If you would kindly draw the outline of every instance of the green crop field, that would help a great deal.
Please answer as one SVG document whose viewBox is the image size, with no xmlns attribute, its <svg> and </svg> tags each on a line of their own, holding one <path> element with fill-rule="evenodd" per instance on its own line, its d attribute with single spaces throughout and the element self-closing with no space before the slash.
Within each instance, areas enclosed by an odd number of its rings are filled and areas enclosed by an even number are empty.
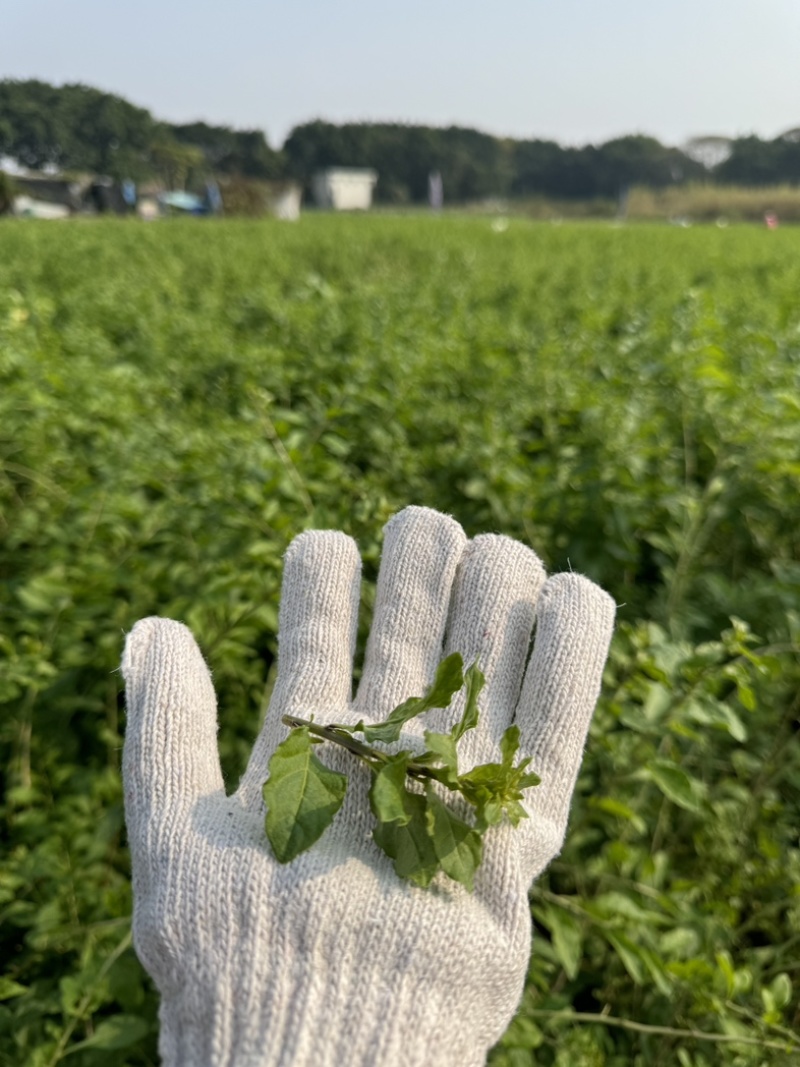
<svg viewBox="0 0 800 1067">
<path fill-rule="evenodd" d="M 219 689 L 223 766 L 231 789 L 244 766 L 274 679 L 281 556 L 291 537 L 309 526 L 342 528 L 358 540 L 366 564 L 361 642 L 367 632 L 384 521 L 409 502 L 454 514 L 469 534 L 498 530 L 533 545 L 551 570 L 580 570 L 610 590 L 619 605 L 617 631 L 577 790 L 566 847 L 530 894 L 536 930 L 525 1001 L 490 1063 L 596 1067 L 797 1064 L 800 1049 L 800 232 L 511 222 L 503 233 L 481 219 L 306 217 L 296 225 L 226 221 L 23 223 L 0 224 L 0 765 L 3 777 L 0 883 L 0 1063 L 22 1067 L 156 1065 L 157 999 L 131 948 L 129 875 L 118 768 L 125 719 L 118 664 L 124 634 L 138 618 L 154 612 L 187 621 L 203 647 Z"/>
</svg>

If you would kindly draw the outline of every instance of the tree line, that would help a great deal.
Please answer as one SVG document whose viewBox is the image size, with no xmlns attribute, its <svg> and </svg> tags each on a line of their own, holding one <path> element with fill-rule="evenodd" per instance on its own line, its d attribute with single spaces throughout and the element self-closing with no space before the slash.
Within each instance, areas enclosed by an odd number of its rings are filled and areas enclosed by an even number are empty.
<svg viewBox="0 0 800 1067">
<path fill-rule="evenodd" d="M 656 138 L 640 135 L 622 136 L 599 145 L 563 146 L 551 140 L 499 138 L 467 127 L 440 128 L 396 123 L 348 123 L 310 122 L 294 127 L 279 151 L 270 146 L 262 130 L 242 130 L 205 123 L 173 124 L 156 119 L 149 111 L 119 97 L 78 83 L 57 87 L 38 80 L 0 80 L 0 155 L 9 155 L 30 168 L 84 171 L 140 181 L 155 177 L 172 186 L 187 186 L 212 176 L 236 176 L 247 179 L 293 178 L 307 185 L 316 170 L 330 166 L 371 167 L 379 173 L 376 198 L 387 203 L 421 203 L 427 199 L 429 173 L 439 171 L 448 201 L 460 202 L 491 197 L 529 197 L 539 195 L 569 199 L 615 198 L 631 185 L 656 187 L 706 180 L 732 184 L 763 185 L 800 182 L 800 129 L 768 141 L 755 137 L 701 139 L 681 149 L 663 145 Z"/>
<path fill-rule="evenodd" d="M 8 155 L 31 169 L 55 168 L 68 171 L 84 171 L 138 181 L 157 177 L 171 184 L 183 184 L 191 173 L 228 174 L 254 178 L 268 178 L 280 175 L 286 169 L 281 154 L 270 148 L 262 131 L 210 126 L 204 123 L 177 125 L 157 120 L 147 109 L 135 106 L 119 96 L 76 83 L 57 87 L 40 80 L 0 80 L 0 155 Z"/>
</svg>

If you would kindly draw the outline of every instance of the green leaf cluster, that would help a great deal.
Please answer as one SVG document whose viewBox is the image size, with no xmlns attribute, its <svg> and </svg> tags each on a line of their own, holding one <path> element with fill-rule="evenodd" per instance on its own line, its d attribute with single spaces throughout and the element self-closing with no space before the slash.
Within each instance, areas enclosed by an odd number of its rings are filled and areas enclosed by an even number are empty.
<svg viewBox="0 0 800 1067">
<path fill-rule="evenodd" d="M 377 823 L 372 835 L 380 848 L 393 860 L 396 873 L 419 887 L 427 887 L 439 871 L 473 891 L 475 873 L 482 860 L 483 834 L 505 816 L 515 826 L 528 815 L 521 803 L 524 789 L 540 784 L 538 775 L 527 770 L 529 757 L 513 764 L 519 745 L 519 728 L 510 725 L 501 741 L 502 762 L 479 765 L 462 774 L 458 770 L 457 742 L 479 723 L 478 697 L 486 679 L 475 663 L 464 672 L 462 655 L 454 653 L 443 659 L 425 696 L 405 699 L 382 723 L 324 726 L 287 716 L 284 721 L 294 728 L 271 757 L 263 794 L 267 809 L 265 830 L 277 860 L 286 864 L 312 845 L 328 827 L 344 801 L 347 777 L 326 767 L 314 754 L 311 746 L 326 741 L 341 744 L 368 765 L 372 773 L 368 799 Z M 465 690 L 464 711 L 449 733 L 424 731 L 425 751 L 417 755 L 406 748 L 391 755 L 353 740 L 353 734 L 360 734 L 369 742 L 397 743 L 405 723 L 431 709 L 447 707 L 462 686 Z M 473 809 L 473 822 L 464 821 L 438 794 L 434 782 L 463 797 Z M 409 787 L 411 782 L 424 782 L 424 790 Z"/>
</svg>

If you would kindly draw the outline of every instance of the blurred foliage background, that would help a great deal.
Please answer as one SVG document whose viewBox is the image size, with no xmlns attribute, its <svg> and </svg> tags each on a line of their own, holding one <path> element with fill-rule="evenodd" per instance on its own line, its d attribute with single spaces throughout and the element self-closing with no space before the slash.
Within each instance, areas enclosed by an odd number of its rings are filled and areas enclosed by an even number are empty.
<svg viewBox="0 0 800 1067">
<path fill-rule="evenodd" d="M 274 673 L 281 556 L 291 538 L 308 526 L 342 528 L 358 540 L 365 561 L 362 636 L 367 632 L 384 521 L 410 501 L 450 512 L 472 534 L 493 529 L 530 543 L 553 570 L 580 570 L 610 590 L 619 605 L 618 625 L 563 853 L 531 893 L 536 934 L 524 1004 L 490 1061 L 499 1065 L 742 1067 L 796 1063 L 800 1054 L 800 685 L 800 233 L 737 228 L 677 230 L 513 221 L 503 231 L 483 220 L 315 217 L 297 224 L 177 221 L 149 228 L 132 222 L 3 223 L 0 265 L 0 765 L 3 785 L 0 884 L 0 1062 L 31 1067 L 156 1064 L 157 999 L 129 944 L 130 891 L 119 774 L 124 715 L 118 664 L 124 634 L 139 617 L 158 612 L 191 625 L 214 673 L 220 699 L 220 741 L 227 782 L 234 788 L 264 711 Z"/>
</svg>

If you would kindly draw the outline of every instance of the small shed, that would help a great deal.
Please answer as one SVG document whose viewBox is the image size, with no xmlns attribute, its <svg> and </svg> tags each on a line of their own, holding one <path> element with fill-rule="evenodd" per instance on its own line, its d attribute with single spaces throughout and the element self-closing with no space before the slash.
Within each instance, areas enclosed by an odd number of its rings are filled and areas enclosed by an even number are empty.
<svg viewBox="0 0 800 1067">
<path fill-rule="evenodd" d="M 14 215 L 24 218 L 49 219 L 60 219 L 69 217 L 71 213 L 69 207 L 63 204 L 42 200 L 38 200 L 26 195 L 14 197 L 12 209 Z"/>
<path fill-rule="evenodd" d="M 57 212 L 51 214 L 45 210 L 41 217 L 61 217 L 65 214 L 76 213 L 82 209 L 85 198 L 89 195 L 93 180 L 92 175 L 81 175 L 73 178 L 60 175 L 29 171 L 15 176 L 13 180 L 20 198 L 27 203 L 22 213 L 33 214 L 32 204 L 41 204 L 59 208 Z"/>
<path fill-rule="evenodd" d="M 375 170 L 364 168 L 328 168 L 316 173 L 312 180 L 312 191 L 318 207 L 336 210 L 367 210 L 371 207 L 373 191 L 379 177 Z"/>
</svg>

